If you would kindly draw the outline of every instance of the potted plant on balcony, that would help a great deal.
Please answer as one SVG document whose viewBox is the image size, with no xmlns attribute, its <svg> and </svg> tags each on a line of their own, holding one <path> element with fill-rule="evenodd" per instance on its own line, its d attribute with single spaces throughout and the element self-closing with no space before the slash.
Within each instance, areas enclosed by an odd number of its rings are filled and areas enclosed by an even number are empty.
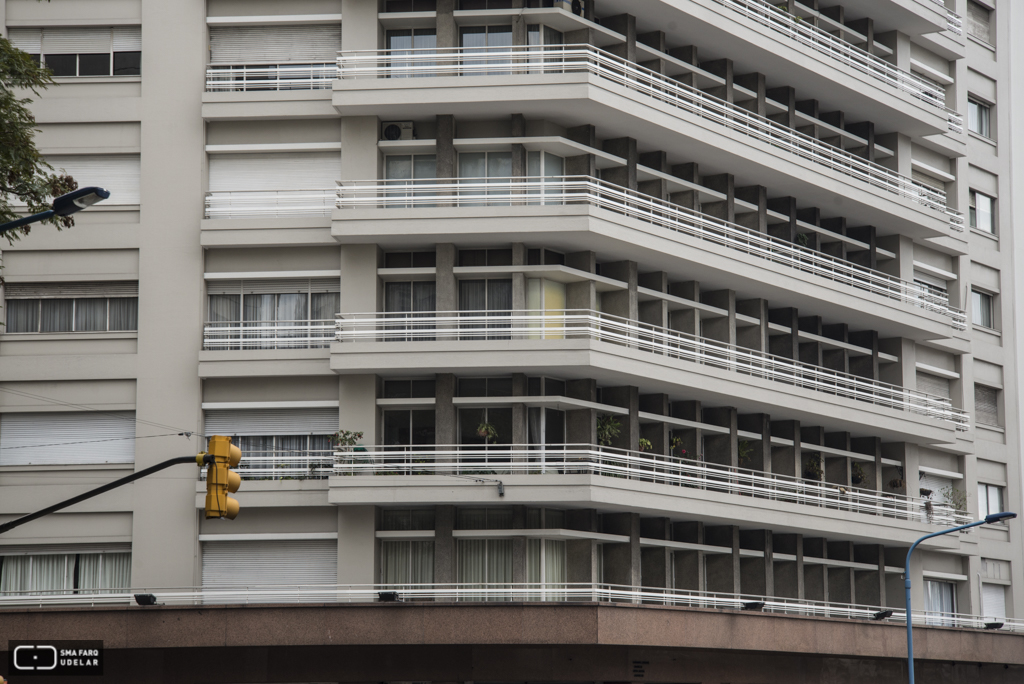
<svg viewBox="0 0 1024 684">
<path fill-rule="evenodd" d="M 613 440 L 618 437 L 621 431 L 621 424 L 617 416 L 605 414 L 597 417 L 596 434 L 599 445 L 604 446 L 611 446 Z"/>
<path fill-rule="evenodd" d="M 904 472 L 902 467 L 897 468 L 898 476 L 890 480 L 888 484 L 891 488 L 895 490 L 899 490 L 903 489 L 905 485 Z"/>
<path fill-rule="evenodd" d="M 862 466 L 860 463 L 854 463 L 851 467 L 851 483 L 855 485 L 859 485 L 865 482 L 866 478 L 866 475 Z"/>
<path fill-rule="evenodd" d="M 748 440 L 739 440 L 738 445 L 738 461 L 741 467 L 749 467 L 752 460 L 753 448 L 751 444 Z"/>
<path fill-rule="evenodd" d="M 653 444 L 649 439 L 645 438 L 640 438 L 638 443 L 639 451 L 644 452 L 649 452 L 653 450 Z"/>
<path fill-rule="evenodd" d="M 498 438 L 498 434 L 494 426 L 488 422 L 481 422 L 476 429 L 477 436 L 483 438 L 486 444 L 494 443 Z"/>
<path fill-rule="evenodd" d="M 364 433 L 360 431 L 339 430 L 331 438 L 332 443 L 345 462 L 352 464 L 357 462 L 352 454 L 358 452 L 365 453 L 366 449 L 357 443 L 363 438 Z M 354 474 L 352 470 L 342 473 L 348 475 Z"/>
<path fill-rule="evenodd" d="M 687 450 L 682 446 L 683 442 L 682 438 L 678 436 L 674 436 L 671 440 L 671 454 L 684 459 L 687 455 Z"/>
<path fill-rule="evenodd" d="M 824 475 L 820 457 L 815 457 L 805 463 L 803 470 L 804 478 L 817 481 L 821 481 Z"/>
<path fill-rule="evenodd" d="M 958 490 L 950 484 L 939 491 L 947 504 L 959 511 L 965 511 L 967 508 L 967 496 L 965 491 Z"/>
</svg>

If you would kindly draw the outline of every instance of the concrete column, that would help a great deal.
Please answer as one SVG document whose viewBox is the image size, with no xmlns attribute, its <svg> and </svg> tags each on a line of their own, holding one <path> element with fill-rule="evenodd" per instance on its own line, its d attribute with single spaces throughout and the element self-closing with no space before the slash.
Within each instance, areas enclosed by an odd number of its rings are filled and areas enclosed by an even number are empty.
<svg viewBox="0 0 1024 684">
<path fill-rule="evenodd" d="M 607 292 L 602 296 L 603 311 L 608 314 L 622 317 L 632 321 L 638 320 L 639 316 L 637 295 L 638 279 L 637 263 L 632 261 L 621 261 L 602 264 L 602 275 L 625 283 L 628 288 L 624 291 Z"/>
<path fill-rule="evenodd" d="M 517 584 L 528 582 L 527 551 L 527 540 L 525 536 L 512 537 L 512 581 Z M 513 505 L 512 529 L 525 529 L 525 506 L 521 505 Z"/>
<path fill-rule="evenodd" d="M 605 140 L 602 145 L 603 151 L 622 158 L 626 161 L 625 166 L 606 169 L 603 170 L 601 175 L 603 180 L 632 190 L 637 190 L 637 164 L 639 160 L 637 149 L 637 142 L 634 138 L 625 137 Z"/>
<path fill-rule="evenodd" d="M 662 327 L 669 327 L 669 305 L 667 301 L 658 299 L 644 302 L 638 302 L 638 318 L 641 322 Z M 641 287 L 663 293 L 668 293 L 668 275 L 664 272 L 653 272 L 638 275 L 638 288 Z"/>
<path fill-rule="evenodd" d="M 636 42 L 650 47 L 662 53 L 667 53 L 666 38 L 665 32 L 660 31 L 654 31 L 636 35 Z M 665 74 L 667 64 L 665 60 L 660 59 L 640 61 L 640 65 L 660 74 Z"/>
<path fill-rule="evenodd" d="M 458 47 L 460 42 L 459 38 L 458 27 L 455 21 L 454 12 L 457 8 L 458 0 L 437 0 L 437 8 L 436 43 L 438 48 L 453 48 Z"/>
<path fill-rule="evenodd" d="M 874 43 L 875 41 L 873 19 L 869 18 L 864 18 L 856 20 L 848 21 L 845 24 L 852 30 L 866 37 L 866 41 L 857 45 L 868 52 L 873 52 Z"/>
<path fill-rule="evenodd" d="M 737 104 L 760 116 L 766 116 L 766 97 L 767 93 L 765 75 L 756 72 L 734 76 L 734 84 L 754 92 L 754 98 L 750 99 L 744 94 L 737 94 Z"/>
<path fill-rule="evenodd" d="M 637 61 L 636 46 L 637 39 L 636 28 L 636 19 L 633 15 L 622 14 L 609 17 L 602 17 L 600 26 L 623 35 L 626 40 L 622 43 L 604 47 L 604 49 L 610 53 L 634 63 Z"/>
<path fill-rule="evenodd" d="M 606 583 L 637 587 L 641 586 L 640 517 L 638 513 L 608 513 L 603 516 L 603 533 L 629 536 L 629 543 L 607 543 L 603 544 L 604 558 L 604 579 Z"/>
<path fill-rule="evenodd" d="M 663 151 L 655 151 L 638 154 L 638 164 L 666 174 L 672 172 L 667 160 L 667 153 Z M 664 200 L 669 200 L 668 181 L 663 179 L 654 179 L 643 181 L 638 181 L 637 188 L 639 192 Z"/>
<path fill-rule="evenodd" d="M 364 445 L 377 445 L 378 412 L 376 405 L 378 379 L 376 375 L 368 374 L 364 375 L 339 375 L 339 429 L 363 432 L 363 437 L 359 442 Z"/>
<path fill-rule="evenodd" d="M 380 138 L 379 121 L 376 116 L 347 116 L 341 118 L 340 133 L 342 146 L 340 180 L 360 180 L 375 179 L 383 177 L 381 157 L 377 144 Z"/>
<path fill-rule="evenodd" d="M 379 548 L 375 533 L 377 526 L 377 509 L 373 506 L 338 506 L 338 584 L 375 584 L 380 581 Z"/>
<path fill-rule="evenodd" d="M 822 235 L 820 238 L 820 247 L 822 252 L 839 259 L 847 260 L 848 245 L 845 241 L 839 240 L 831 240 L 826 236 Z M 819 225 L 823 228 L 838 235 L 846 236 L 846 219 L 843 217 L 821 218 Z"/>
<path fill-rule="evenodd" d="M 848 338 L 849 343 L 871 350 L 869 355 L 849 355 L 849 373 L 870 379 L 879 379 L 879 337 L 877 331 L 869 330 L 867 331 L 857 331 L 849 333 Z"/>
<path fill-rule="evenodd" d="M 706 583 L 707 591 L 715 593 L 741 593 L 740 542 L 740 529 L 735 526 L 705 526 L 704 532 L 706 545 L 724 547 L 730 550 L 728 554 L 706 553 Z"/>
<path fill-rule="evenodd" d="M 735 222 L 735 182 L 732 174 L 725 173 L 702 177 L 702 184 L 710 190 L 716 191 L 725 195 L 725 200 L 702 203 L 700 210 L 706 214 L 730 222 Z"/>
<path fill-rule="evenodd" d="M 800 427 L 799 421 L 774 421 L 769 425 L 773 436 L 794 441 L 793 446 L 778 446 L 772 447 L 772 473 L 793 477 L 802 477 L 802 465 Z"/>
<path fill-rule="evenodd" d="M 525 146 L 514 142 L 511 146 L 511 175 L 514 177 L 522 177 L 527 175 L 527 156 Z M 526 123 L 524 115 L 520 114 L 513 114 L 511 118 L 511 137 L 515 138 L 520 137 L 525 137 L 526 133 Z"/>
<path fill-rule="evenodd" d="M 525 445 L 528 441 L 527 416 L 527 409 L 524 403 L 517 402 L 512 404 L 512 443 L 515 445 Z M 512 373 L 512 394 L 514 397 L 519 396 L 527 396 L 527 376 L 523 373 Z"/>
<path fill-rule="evenodd" d="M 637 387 L 629 386 L 603 388 L 602 395 L 603 401 L 607 404 L 628 409 L 629 413 L 625 419 L 618 437 L 612 441 L 611 446 L 623 449 L 637 450 L 640 436 L 639 413 L 639 395 Z"/>
<path fill-rule="evenodd" d="M 879 378 L 884 382 L 903 387 L 916 388 L 916 347 L 913 341 L 902 338 L 893 338 L 878 340 L 879 351 L 897 356 L 898 361 L 894 363 L 888 363 L 880 368 Z"/>
<path fill-rule="evenodd" d="M 382 265 L 382 253 L 376 244 L 347 244 L 340 247 L 340 268 L 341 272 L 340 293 L 340 313 L 345 314 L 353 314 L 377 312 L 383 310 L 383 286 L 376 275 L 378 266 Z"/>
<path fill-rule="evenodd" d="M 376 50 L 383 46 L 383 37 L 378 15 L 378 8 L 376 3 L 369 3 L 362 0 L 341 0 L 341 10 L 344 20 L 341 24 L 342 36 L 342 44 L 345 50 Z"/>
<path fill-rule="evenodd" d="M 862 604 L 884 606 L 886 602 L 885 558 L 883 546 L 876 544 L 857 544 L 853 549 L 855 562 L 876 565 L 876 570 L 855 570 L 855 598 L 857 603 Z"/>
<path fill-rule="evenodd" d="M 761 436 L 759 440 L 739 439 L 747 442 L 747 460 L 740 459 L 739 463 L 740 467 L 772 473 L 772 457 L 770 421 L 769 415 L 765 413 L 757 413 L 755 414 L 745 414 L 737 416 L 738 429 L 749 432 L 756 432 Z"/>
<path fill-rule="evenodd" d="M 847 249 L 847 258 L 852 262 L 858 265 L 873 269 L 878 269 L 877 248 L 877 229 L 873 226 L 847 226 L 846 233 L 848 237 L 869 245 L 866 249 L 851 247 Z"/>
<path fill-rule="evenodd" d="M 764 299 L 751 299 L 736 302 L 736 313 L 756 319 L 760 322 L 752 326 L 744 322 L 742 326 L 737 321 L 736 340 L 737 345 L 758 351 L 769 352 L 769 344 L 770 334 L 768 301 Z"/>
<path fill-rule="evenodd" d="M 764 552 L 764 557 L 740 557 L 741 593 L 763 596 L 771 596 L 775 595 L 772 550 L 772 530 L 741 530 L 739 534 L 740 548 Z"/>
<path fill-rule="evenodd" d="M 456 555 L 455 542 L 452 534 L 455 523 L 455 507 L 451 505 L 440 505 L 435 507 L 434 567 L 434 582 L 438 584 L 452 583 L 456 582 Z"/>
<path fill-rule="evenodd" d="M 732 345 L 736 345 L 736 292 L 728 289 L 701 293 L 701 302 L 725 310 L 727 315 L 708 319 L 703 322 L 700 334 L 707 338 Z"/>
<path fill-rule="evenodd" d="M 699 195 L 696 190 L 686 190 L 672 193 L 669 196 L 669 201 L 680 206 L 696 211 L 700 211 L 701 207 Z M 689 163 L 679 164 L 671 166 L 671 173 L 682 180 L 699 185 L 701 183 L 698 164 L 694 162 Z"/>
<path fill-rule="evenodd" d="M 852 603 L 856 602 L 854 586 L 854 572 L 852 568 L 836 567 L 829 567 L 828 572 L 828 583 L 829 601 L 844 603 Z M 852 542 L 839 541 L 841 542 L 828 542 L 828 558 L 846 561 L 852 561 Z"/>
<path fill-rule="evenodd" d="M 779 597 L 800 599 L 804 598 L 803 534 L 773 534 L 772 539 L 773 549 L 774 589 L 774 595 Z M 776 554 L 795 555 L 795 561 L 779 561 Z"/>
<path fill-rule="evenodd" d="M 435 438 L 440 445 L 454 445 L 458 443 L 457 428 L 457 413 L 452 401 L 456 392 L 456 379 L 454 374 L 445 373 L 435 375 Z"/>
<path fill-rule="evenodd" d="M 830 600 L 829 594 L 828 567 L 823 565 L 805 562 L 807 558 L 813 558 L 828 559 L 827 543 L 825 539 L 804 537 L 803 542 L 804 572 L 804 598 L 814 601 L 826 601 Z"/>
<path fill-rule="evenodd" d="M 909 178 L 912 172 L 912 141 L 909 136 L 899 133 L 890 133 L 882 135 L 876 135 L 876 143 L 895 152 L 893 156 L 878 160 L 881 165 Z"/>
<path fill-rule="evenodd" d="M 458 291 L 457 282 L 453 270 L 457 262 L 457 251 L 454 245 L 449 243 L 436 244 L 436 273 L 435 277 L 436 287 L 436 304 L 438 311 L 449 312 L 458 311 Z"/>
<path fill-rule="evenodd" d="M 568 443 L 593 445 L 597 443 L 596 434 L 596 426 L 597 412 L 591 408 L 566 411 L 566 438 Z M 591 379 L 575 379 L 567 381 L 566 392 L 569 397 L 589 401 L 596 401 L 596 382 Z"/>
<path fill-rule="evenodd" d="M 776 219 L 770 219 L 768 230 L 769 235 L 792 243 L 797 242 L 797 203 L 795 197 L 777 197 L 768 200 L 767 208 L 772 211 L 780 213 L 788 217 L 788 220 L 780 222 Z"/>
<path fill-rule="evenodd" d="M 675 550 L 674 555 L 675 572 L 673 588 L 684 590 L 702 591 L 706 588 L 705 567 L 705 552 L 694 550 Z M 704 544 L 704 523 L 697 521 L 674 522 L 672 529 L 674 541 L 698 544 Z"/>
<path fill-rule="evenodd" d="M 735 97 L 733 63 L 731 59 L 719 59 L 700 63 L 700 67 L 711 74 L 721 77 L 726 82 L 722 85 L 709 88 L 704 91 L 711 95 L 727 101 L 731 103 L 735 103 Z"/>
<path fill-rule="evenodd" d="M 817 366 L 822 366 L 823 362 L 823 349 L 820 342 L 812 341 L 799 341 L 799 361 Z M 798 322 L 800 331 L 820 336 L 822 333 L 822 321 L 820 316 L 804 316 L 799 318 Z"/>
<path fill-rule="evenodd" d="M 839 110 L 828 112 L 820 112 L 819 115 L 820 120 L 833 127 L 841 130 L 845 130 L 845 113 Z M 826 128 L 822 127 L 822 141 L 837 148 L 843 149 L 844 145 L 843 137 Z"/>
<path fill-rule="evenodd" d="M 512 44 L 515 46 L 525 46 L 528 44 L 527 23 L 521 14 L 515 14 L 512 20 Z M 523 8 L 523 0 L 513 0 L 513 8 Z"/>
<path fill-rule="evenodd" d="M 768 207 L 767 188 L 763 186 L 748 186 L 735 189 L 735 198 L 755 206 L 754 211 L 746 208 L 737 208 L 735 218 L 737 224 L 762 233 L 768 233 Z"/>
<path fill-rule="evenodd" d="M 454 147 L 455 129 L 455 119 L 453 115 L 436 115 L 436 174 L 438 179 L 449 179 L 457 177 L 458 169 L 458 160 L 457 153 Z"/>
<path fill-rule="evenodd" d="M 860 488 L 878 491 L 882 491 L 882 446 L 881 439 L 876 437 L 857 437 L 850 440 L 851 451 L 871 456 L 874 460 L 870 462 L 858 461 L 865 479 L 859 484 L 852 482 L 853 466 L 851 466 L 851 484 Z"/>
<path fill-rule="evenodd" d="M 669 312 L 669 327 L 677 331 L 696 336 L 701 334 L 701 324 L 700 311 L 695 308 L 673 310 Z M 674 296 L 695 302 L 700 302 L 700 287 L 698 281 L 669 283 L 668 293 Z"/>
<path fill-rule="evenodd" d="M 826 368 L 844 373 L 849 373 L 849 356 L 850 352 L 846 349 L 831 349 L 823 347 L 822 352 L 822 365 Z M 841 342 L 849 342 L 849 328 L 847 324 L 843 323 L 822 325 L 822 335 L 827 338 Z"/>
<path fill-rule="evenodd" d="M 769 350 L 771 354 L 794 360 L 800 359 L 799 348 L 799 323 L 798 310 L 795 308 L 769 309 L 769 322 L 789 328 L 789 332 L 772 334 L 769 338 Z"/>
<path fill-rule="evenodd" d="M 665 547 L 649 547 L 640 549 L 641 563 L 641 587 L 669 588 L 673 587 L 672 564 L 672 549 Z M 658 518 L 644 518 L 640 520 L 640 537 L 648 539 L 671 540 L 671 524 L 668 518 Z"/>
<path fill-rule="evenodd" d="M 512 286 L 512 307 L 514 312 L 523 312 L 526 308 L 526 277 L 522 271 L 511 274 Z M 524 243 L 512 243 L 512 266 L 525 266 L 527 258 L 526 249 Z"/>
<path fill-rule="evenodd" d="M 776 122 L 791 128 L 795 128 L 797 123 L 796 114 L 796 102 L 795 89 L 791 87 L 786 86 L 768 89 L 766 92 L 766 97 L 775 101 L 787 108 L 785 111 L 769 115 L 768 118 Z"/>
<path fill-rule="evenodd" d="M 729 428 L 729 434 L 715 434 L 705 433 L 704 438 L 704 460 L 711 463 L 735 467 L 739 466 L 738 459 L 737 410 L 731 407 L 703 408 L 703 423 Z"/>
<path fill-rule="evenodd" d="M 640 437 L 647 439 L 652 443 L 651 453 L 655 455 L 666 456 L 670 455 L 670 425 L 662 422 L 640 424 Z M 669 398 L 667 394 L 647 394 L 639 396 L 639 410 L 648 413 L 668 416 L 670 411 Z"/>
<path fill-rule="evenodd" d="M 674 456 L 694 460 L 700 460 L 704 445 L 704 431 L 699 428 L 677 428 L 672 429 L 673 436 L 680 437 L 680 446 L 672 451 Z M 696 422 L 703 422 L 702 408 L 700 401 L 677 401 L 671 403 L 670 410 L 673 417 Z"/>
<path fill-rule="evenodd" d="M 594 154 L 585 154 L 565 158 L 565 173 L 569 176 L 586 176 L 593 177 L 597 176 L 596 160 Z M 596 127 L 590 124 L 567 128 L 565 138 L 573 141 L 597 149 Z M 565 39 L 568 40 L 568 33 Z"/>
<path fill-rule="evenodd" d="M 875 128 L 873 122 L 867 121 L 862 122 L 852 123 L 846 124 L 845 129 L 850 133 L 864 139 L 867 145 L 856 147 L 851 147 L 847 150 L 862 157 L 871 162 L 875 162 L 876 153 L 875 144 Z"/>
<path fill-rule="evenodd" d="M 820 115 L 820 107 L 819 102 L 815 99 L 797 101 L 796 106 L 798 112 L 808 115 L 814 120 L 818 120 Z M 802 120 L 798 120 L 797 131 L 818 139 L 822 136 L 822 128 L 816 124 L 806 124 Z"/>
</svg>

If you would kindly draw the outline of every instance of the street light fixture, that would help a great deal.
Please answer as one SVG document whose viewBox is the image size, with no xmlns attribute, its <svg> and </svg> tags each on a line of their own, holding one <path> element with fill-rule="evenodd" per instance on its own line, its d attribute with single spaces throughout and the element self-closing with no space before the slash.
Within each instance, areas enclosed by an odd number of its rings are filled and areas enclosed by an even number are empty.
<svg viewBox="0 0 1024 684">
<path fill-rule="evenodd" d="M 51 209 L 40 213 L 28 216 L 0 225 L 0 235 L 19 227 L 48 219 L 54 216 L 68 216 L 110 197 L 110 192 L 103 188 L 94 186 L 77 189 L 54 199 Z"/>
<path fill-rule="evenodd" d="M 996 523 L 1016 518 L 1018 514 L 1011 512 L 1002 512 L 988 515 L 982 520 L 930 534 L 920 538 L 908 550 L 904 568 L 907 636 L 907 649 L 909 684 L 914 684 L 915 680 L 914 673 L 914 666 L 911 597 L 910 563 L 911 555 L 917 546 L 922 542 L 927 539 L 982 525 Z"/>
</svg>

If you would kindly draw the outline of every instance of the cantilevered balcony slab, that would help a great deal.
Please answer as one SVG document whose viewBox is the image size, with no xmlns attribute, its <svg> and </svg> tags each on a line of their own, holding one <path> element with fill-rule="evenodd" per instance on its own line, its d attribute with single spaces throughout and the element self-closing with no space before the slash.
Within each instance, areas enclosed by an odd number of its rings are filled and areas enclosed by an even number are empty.
<svg viewBox="0 0 1024 684">
<path fill-rule="evenodd" d="M 278 349 L 244 350 L 237 349 L 228 351 L 199 351 L 198 373 L 200 378 L 305 376 L 330 374 L 327 349 Z"/>
<path fill-rule="evenodd" d="M 334 104 L 342 115 L 375 115 L 380 117 L 423 118 L 454 109 L 465 117 L 504 117 L 514 111 L 567 126 L 595 124 L 603 137 L 633 136 L 649 146 L 653 140 L 675 160 L 699 162 L 702 173 L 733 173 L 738 185 L 766 185 L 773 195 L 794 195 L 803 203 L 846 216 L 854 225 L 885 225 L 892 231 L 923 239 L 962 233 L 963 216 L 947 207 L 945 193 L 787 128 L 591 47 L 567 46 L 536 53 L 489 53 L 473 62 L 469 54 L 453 53 L 443 56 L 452 62 L 436 63 L 442 57 L 423 54 L 408 58 L 411 65 L 396 72 L 390 56 L 381 52 L 353 53 L 340 57 L 342 79 L 334 85 Z M 405 73 L 425 77 L 390 78 Z"/>
<path fill-rule="evenodd" d="M 319 90 L 282 90 L 222 92 L 207 92 L 203 93 L 202 115 L 204 120 L 282 119 L 334 118 L 338 115 L 331 105 L 330 90 Z"/>
<path fill-rule="evenodd" d="M 581 240 L 603 260 L 632 259 L 643 265 L 644 270 L 663 270 L 680 278 L 699 280 L 707 288 L 735 289 L 739 298 L 764 298 L 802 309 L 821 311 L 829 322 L 844 322 L 855 328 L 878 330 L 882 337 L 904 337 L 923 340 L 965 335 L 957 330 L 962 312 L 931 307 L 915 300 L 911 282 L 874 290 L 871 271 L 850 266 L 849 278 L 838 278 L 826 268 L 805 268 L 798 263 L 806 250 L 788 243 L 779 243 L 780 259 L 771 258 L 771 248 L 748 250 L 744 229 L 737 227 L 737 243 L 725 238 L 718 231 L 684 232 L 651 220 L 668 216 L 651 211 L 631 213 L 626 203 L 617 208 L 597 201 L 600 191 L 592 204 L 587 193 L 580 194 L 578 203 L 551 203 L 510 206 L 485 206 L 488 197 L 478 197 L 477 206 L 386 208 L 374 206 L 373 197 L 353 200 L 353 208 L 335 209 L 332 233 L 342 243 L 370 243 L 395 248 L 413 241 L 430 243 L 456 241 L 482 245 L 507 244 L 510 236 L 568 251 L 577 251 Z M 343 193 L 358 193 L 358 189 L 343 189 Z M 759 233 L 749 239 L 762 240 Z M 597 181 L 592 189 L 601 190 Z M 625 197 L 621 189 L 614 192 Z"/>
</svg>

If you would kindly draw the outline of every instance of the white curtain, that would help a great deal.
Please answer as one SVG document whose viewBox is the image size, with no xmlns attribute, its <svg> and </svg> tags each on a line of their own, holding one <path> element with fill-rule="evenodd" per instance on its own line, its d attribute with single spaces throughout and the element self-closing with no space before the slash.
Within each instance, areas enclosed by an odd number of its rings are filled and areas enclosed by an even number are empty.
<svg viewBox="0 0 1024 684">
<path fill-rule="evenodd" d="M 105 331 L 107 327 L 107 299 L 103 298 L 75 299 L 75 331 Z"/>
<path fill-rule="evenodd" d="M 113 298 L 109 299 L 109 330 L 113 331 L 132 330 L 137 330 L 138 326 L 138 298 L 133 297 L 131 298 Z"/>
<path fill-rule="evenodd" d="M 395 585 L 428 584 L 433 583 L 434 552 L 434 541 L 384 541 L 381 545 L 381 583 Z"/>
<path fill-rule="evenodd" d="M 39 332 L 39 312 L 40 304 L 39 300 L 19 300 L 9 299 L 5 301 L 6 315 L 6 332 L 10 333 L 29 332 Z"/>
<path fill-rule="evenodd" d="M 131 553 L 110 553 L 108 554 L 80 554 L 78 558 L 78 589 L 84 591 L 99 590 L 125 589 L 130 587 Z"/>
<path fill-rule="evenodd" d="M 41 332 L 69 332 L 73 330 L 73 315 L 74 305 L 72 299 L 43 299 L 41 303 Z"/>
<path fill-rule="evenodd" d="M 74 585 L 73 577 L 75 562 L 75 554 L 56 554 L 50 555 L 7 556 L 3 558 L 3 563 L 0 569 L 0 593 L 13 592 L 22 592 L 45 593 L 72 589 Z"/>
<path fill-rule="evenodd" d="M 458 582 L 463 584 L 478 585 L 490 585 L 490 589 L 501 589 L 500 585 L 510 585 L 512 581 L 512 545 L 512 539 L 485 540 L 459 539 L 457 546 L 457 558 Z M 466 595 L 467 600 L 507 600 L 508 596 L 491 593 L 476 595 Z"/>
<path fill-rule="evenodd" d="M 955 611 L 955 584 L 949 582 L 935 581 L 925 581 L 925 600 L 927 615 L 927 624 L 936 625 L 951 625 L 953 621 L 949 619 Z"/>
</svg>

